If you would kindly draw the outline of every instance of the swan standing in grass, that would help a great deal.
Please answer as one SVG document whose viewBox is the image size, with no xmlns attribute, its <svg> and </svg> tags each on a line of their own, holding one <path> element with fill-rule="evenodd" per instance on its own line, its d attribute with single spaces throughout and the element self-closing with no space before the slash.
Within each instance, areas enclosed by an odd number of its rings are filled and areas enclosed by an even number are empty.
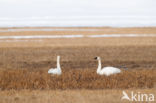
<svg viewBox="0 0 156 103">
<path fill-rule="evenodd" d="M 106 67 L 102 68 L 101 65 L 101 59 L 102 58 L 98 57 L 93 58 L 99 61 L 98 62 L 97 74 L 101 75 L 105 75 L 108 76 L 114 74 L 120 73 L 122 71 L 118 68 L 112 67 Z"/>
<path fill-rule="evenodd" d="M 49 69 L 48 73 L 51 74 L 61 75 L 62 73 L 60 65 L 60 56 L 57 56 L 57 68 L 53 68 Z"/>
</svg>

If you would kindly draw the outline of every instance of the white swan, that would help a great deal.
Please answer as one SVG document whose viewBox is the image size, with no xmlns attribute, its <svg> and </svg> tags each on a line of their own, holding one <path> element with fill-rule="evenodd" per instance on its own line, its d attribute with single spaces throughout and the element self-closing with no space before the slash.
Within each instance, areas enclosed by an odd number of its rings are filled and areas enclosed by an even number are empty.
<svg viewBox="0 0 156 103">
<path fill-rule="evenodd" d="M 60 56 L 57 56 L 57 68 L 53 68 L 49 69 L 48 73 L 52 74 L 61 75 L 62 73 L 60 65 Z"/>
<path fill-rule="evenodd" d="M 98 62 L 97 74 L 101 75 L 105 75 L 108 76 L 114 74 L 120 73 L 122 71 L 120 69 L 113 67 L 106 67 L 102 68 L 101 65 L 101 59 L 102 58 L 98 57 L 93 58 L 99 61 Z"/>
</svg>

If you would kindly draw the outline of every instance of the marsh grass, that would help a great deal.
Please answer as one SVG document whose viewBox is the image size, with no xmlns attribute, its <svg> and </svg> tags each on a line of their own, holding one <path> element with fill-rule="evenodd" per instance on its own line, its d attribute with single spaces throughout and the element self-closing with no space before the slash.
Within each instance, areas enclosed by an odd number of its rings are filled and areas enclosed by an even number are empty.
<svg viewBox="0 0 156 103">
<path fill-rule="evenodd" d="M 35 71 L 24 70 L 17 69 L 13 70 L 0 70 L 0 87 L 2 90 L 9 89 L 18 89 L 16 90 L 25 89 L 72 89 L 116 89 L 139 88 L 150 88 L 154 87 L 154 84 L 156 80 L 155 76 L 156 74 L 156 70 L 135 70 L 125 71 L 123 70 L 121 74 L 118 74 L 107 77 L 108 76 L 100 76 L 96 74 L 96 70 L 90 69 L 92 70 L 86 69 L 82 69 L 65 71 L 61 76 L 53 75 L 48 74 L 47 71 L 43 70 Z"/>
</svg>

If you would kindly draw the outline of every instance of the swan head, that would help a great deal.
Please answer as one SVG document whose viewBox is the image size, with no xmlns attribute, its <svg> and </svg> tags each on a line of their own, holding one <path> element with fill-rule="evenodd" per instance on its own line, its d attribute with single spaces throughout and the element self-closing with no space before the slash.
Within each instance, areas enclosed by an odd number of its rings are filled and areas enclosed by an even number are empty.
<svg viewBox="0 0 156 103">
<path fill-rule="evenodd" d="M 95 57 L 94 59 L 96 60 L 100 60 L 100 57 Z"/>
</svg>

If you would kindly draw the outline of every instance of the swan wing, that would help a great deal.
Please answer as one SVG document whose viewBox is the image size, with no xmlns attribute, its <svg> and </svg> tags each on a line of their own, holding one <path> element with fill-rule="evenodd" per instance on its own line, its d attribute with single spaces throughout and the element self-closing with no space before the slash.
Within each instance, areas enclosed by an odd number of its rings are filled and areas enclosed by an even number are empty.
<svg viewBox="0 0 156 103">
<path fill-rule="evenodd" d="M 56 74 L 60 75 L 62 73 L 60 69 L 56 68 L 55 69 L 51 69 L 47 72 L 51 74 Z"/>
<path fill-rule="evenodd" d="M 120 73 L 122 71 L 120 69 L 113 67 L 105 67 L 100 71 L 101 75 L 103 74 L 107 76 L 111 75 L 112 74 Z"/>
<path fill-rule="evenodd" d="M 48 73 L 52 73 L 56 71 L 56 68 L 52 68 L 48 70 Z"/>
</svg>

